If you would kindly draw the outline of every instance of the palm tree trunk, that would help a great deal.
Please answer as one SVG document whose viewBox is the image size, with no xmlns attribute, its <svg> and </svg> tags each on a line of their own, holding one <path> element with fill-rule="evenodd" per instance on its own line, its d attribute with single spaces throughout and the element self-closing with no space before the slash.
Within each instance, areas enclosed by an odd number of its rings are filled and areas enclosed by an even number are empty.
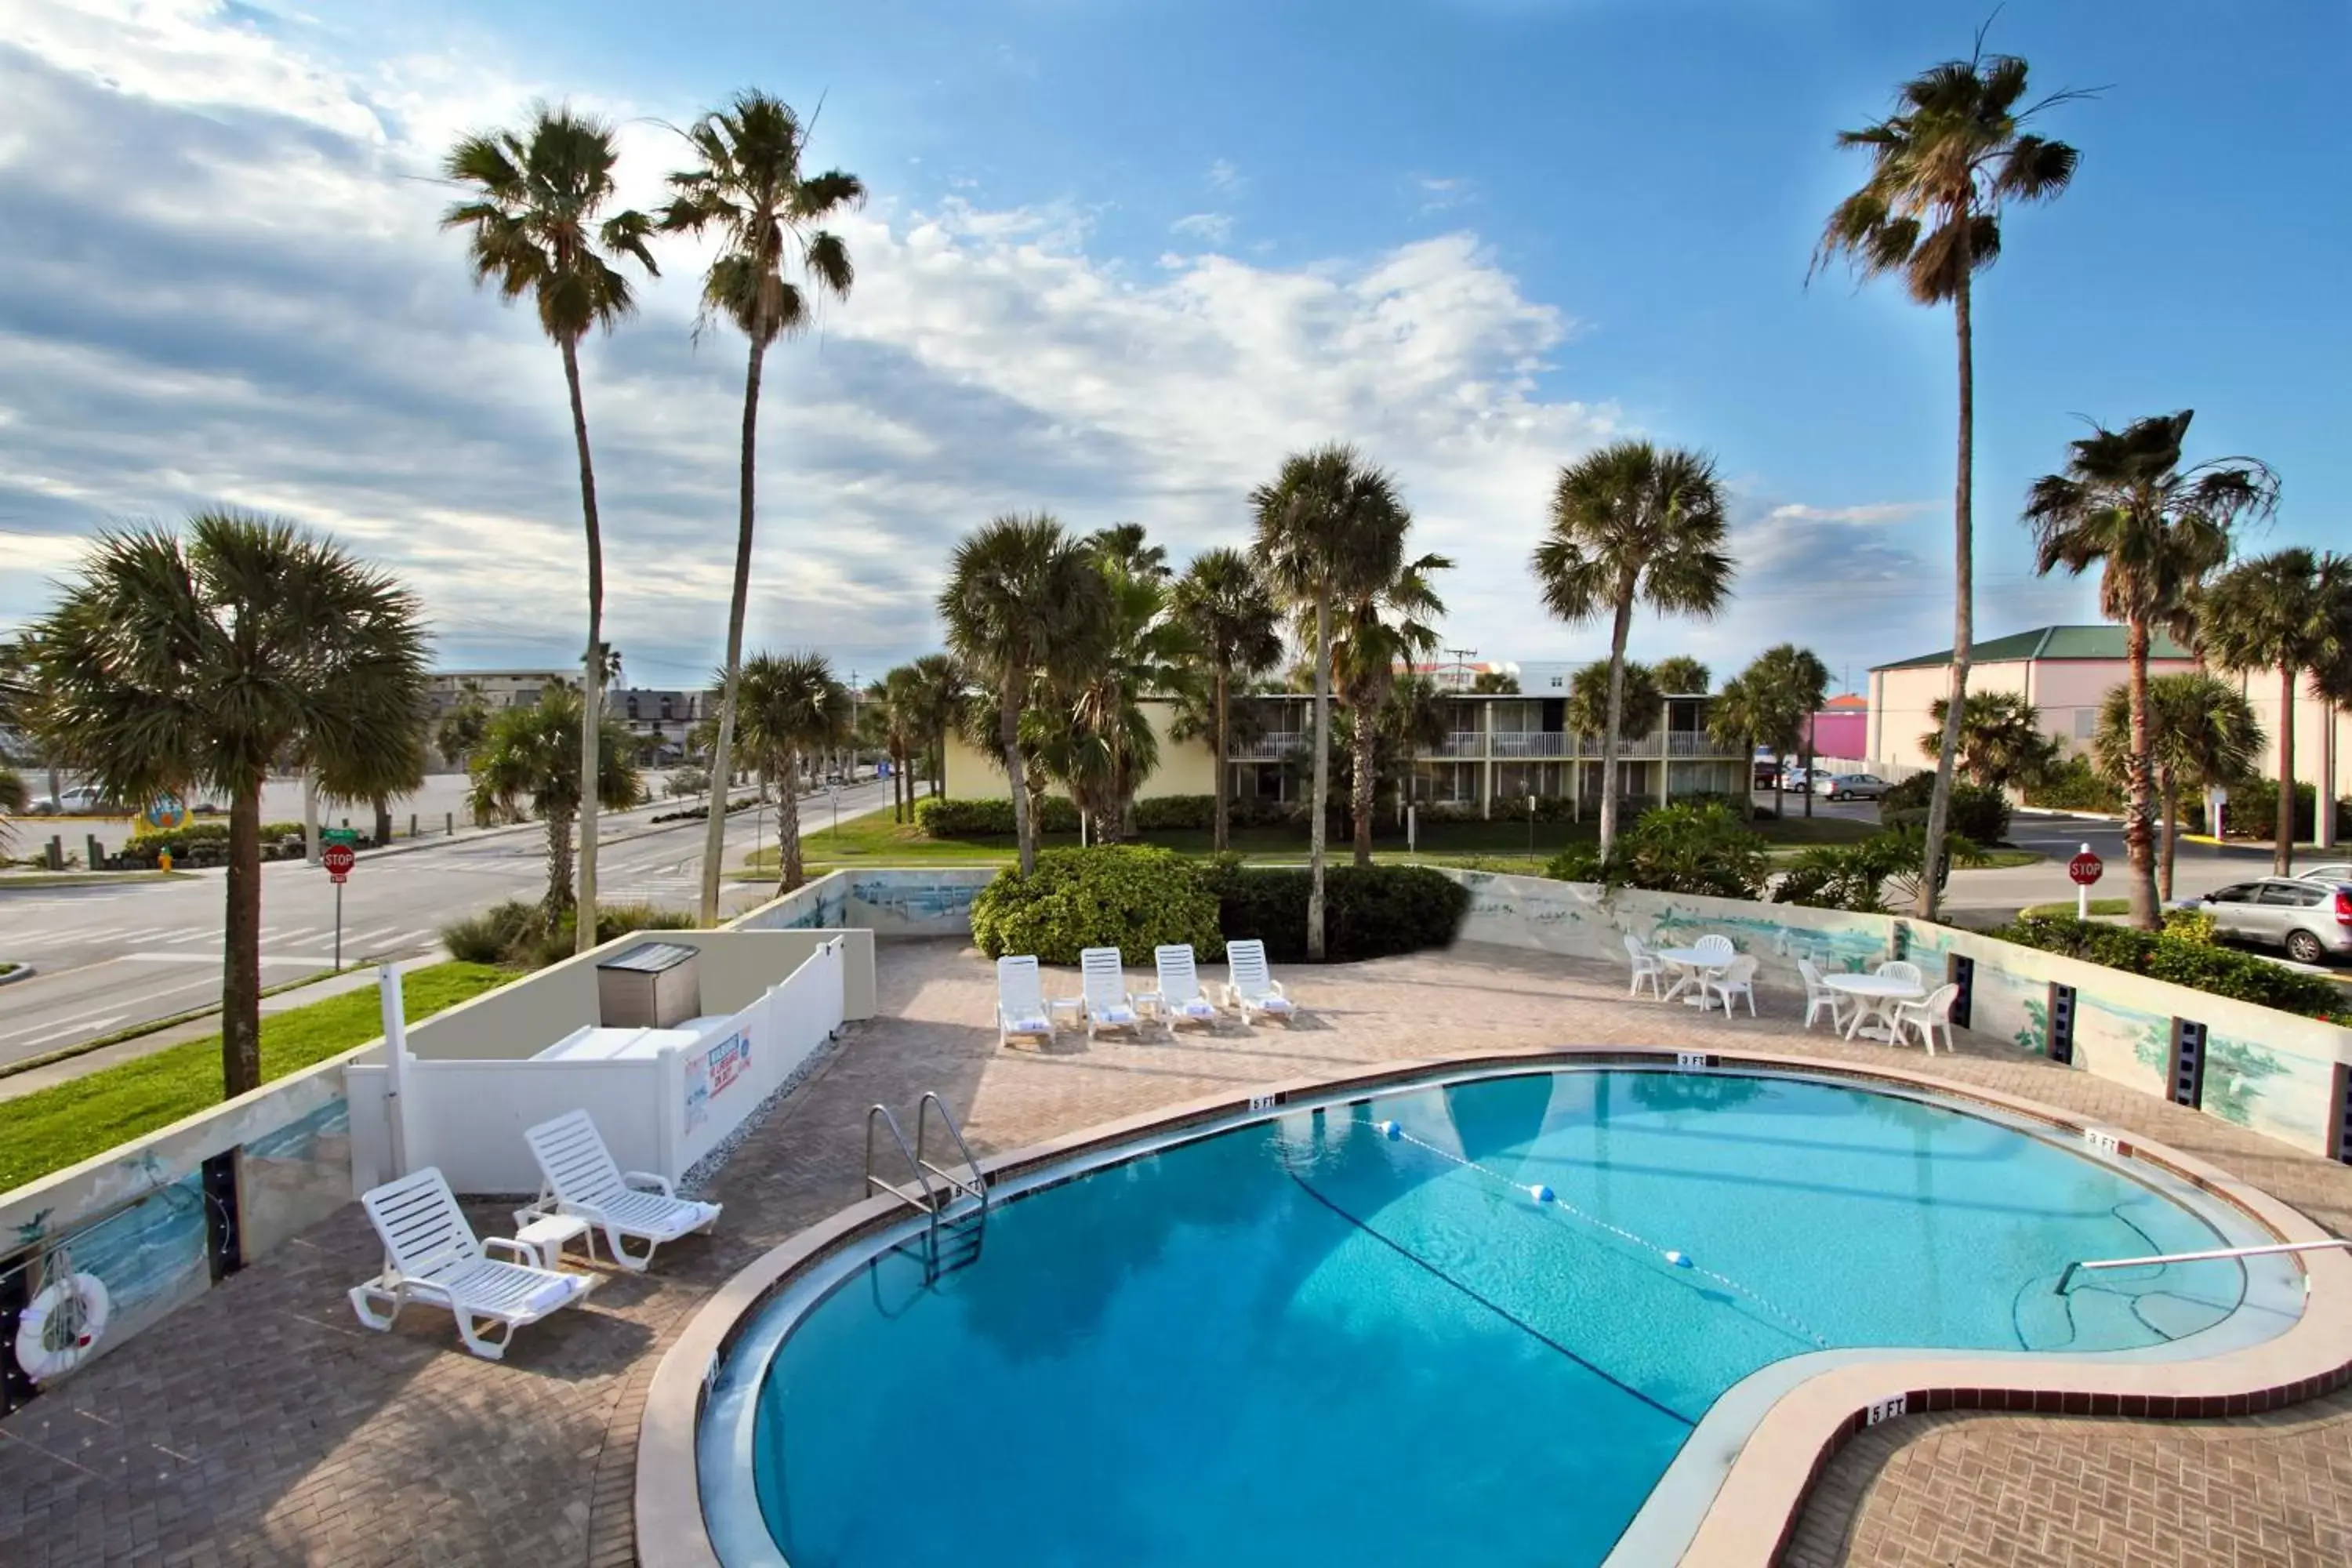
<svg viewBox="0 0 2352 1568">
<path fill-rule="evenodd" d="M 740 461 L 738 534 L 726 647 L 720 711 L 711 763 L 714 773 L 723 773 L 731 758 L 744 625 L 747 614 L 749 574 L 754 539 L 757 416 L 765 347 L 756 334 L 751 338 L 744 395 Z M 705 927 L 717 924 L 726 826 L 723 814 L 714 813 L 707 826 L 701 872 L 699 920 Z"/>
<path fill-rule="evenodd" d="M 1363 868 L 1371 865 L 1371 835 L 1376 787 L 1374 749 L 1378 739 L 1371 714 L 1376 705 L 1368 699 L 1355 707 L 1351 804 L 1354 864 Z"/>
<path fill-rule="evenodd" d="M 585 657 L 581 747 L 580 834 L 577 904 L 581 913 L 575 952 L 585 952 L 594 945 L 599 793 L 598 788 L 604 668 L 601 624 L 604 591 L 601 538 L 591 451 L 574 340 L 567 335 L 561 342 L 579 465 L 587 559 L 589 627 Z"/>
<path fill-rule="evenodd" d="M 1958 429 L 1955 492 L 1955 623 L 1947 715 L 1925 834 L 1917 914 L 1930 922 L 1938 919 L 1942 879 L 1937 873 L 1942 863 L 1971 655 L 1973 610 L 1972 527 L 1973 367 L 1969 214 L 1963 214 L 1958 226 L 1956 267 L 1958 279 L 1954 300 L 1958 366 Z"/>
<path fill-rule="evenodd" d="M 1325 860 L 1327 849 L 1327 805 L 1328 785 L 1331 664 L 1328 633 L 1328 586 L 1318 586 L 1315 613 L 1316 654 L 1314 717 L 1315 731 L 1312 794 L 1309 804 L 1310 855 L 1310 887 L 1307 911 L 1307 948 L 1309 962 L 1323 963 L 1326 953 L 1325 931 Z"/>
<path fill-rule="evenodd" d="M 547 816 L 547 860 L 548 889 L 545 900 L 547 928 L 551 938 L 560 932 L 561 917 L 571 902 L 571 889 L 574 871 L 572 836 L 573 824 L 571 816 L 559 811 Z"/>
<path fill-rule="evenodd" d="M 780 877 L 777 891 L 780 897 L 797 889 L 805 881 L 798 809 L 798 793 L 791 787 L 780 792 L 778 814 Z M 798 747 L 788 751 L 788 773 L 797 774 L 801 762 Z"/>
<path fill-rule="evenodd" d="M 1227 701 L 1228 698 L 1228 670 L 1221 661 L 1214 667 L 1213 726 L 1214 759 L 1213 820 L 1213 849 L 1218 853 L 1226 852 L 1229 847 L 1228 761 L 1229 748 Z"/>
<path fill-rule="evenodd" d="M 2294 732 L 2297 668 L 2291 663 L 2282 664 L 2280 736 L 2280 775 L 2277 787 L 2274 834 L 2274 875 L 2291 877 L 2295 837 Z"/>
<path fill-rule="evenodd" d="M 260 841 L 262 778 L 258 773 L 236 786 L 231 797 L 224 931 L 225 963 L 222 994 L 222 1042 L 224 1098 L 231 1098 L 258 1087 L 262 1081 L 259 1049 L 259 943 L 261 900 Z"/>
<path fill-rule="evenodd" d="M 2140 931 L 2161 930 L 2155 870 L 2154 793 L 2149 750 L 2148 687 L 2147 664 L 2150 633 L 2145 619 L 2135 616 L 2126 625 L 2127 696 L 2129 710 L 2129 744 L 2126 763 L 2127 805 L 2125 834 L 2130 874 L 2128 891 L 2131 923 Z"/>
<path fill-rule="evenodd" d="M 1620 738 L 1622 714 L 1624 662 L 1633 602 L 1633 584 L 1630 581 L 1621 586 L 1612 626 L 1602 760 L 1603 773 L 1600 807 L 1599 845 L 1601 858 L 1605 861 L 1611 854 L 1617 835 Z M 1776 814 L 1778 809 L 1778 777 L 1776 762 Z"/>
<path fill-rule="evenodd" d="M 1810 819 L 1814 814 L 1814 782 L 1812 778 L 1815 758 L 1811 738 L 1811 720 L 1809 715 L 1801 750 L 1801 763 L 1805 775 L 1803 795 L 1804 802 L 1804 816 Z"/>
<path fill-rule="evenodd" d="M 2163 813 L 2160 858 L 2158 872 L 2158 897 L 2160 902 L 2168 902 L 2174 895 L 2174 871 L 2179 815 L 2178 777 L 2170 768 L 2162 771 L 2160 779 Z"/>
<path fill-rule="evenodd" d="M 1035 870 L 1034 824 L 1030 811 L 1027 784 L 1019 741 L 1020 695 L 1020 674 L 1008 671 L 1003 685 L 1000 701 L 1000 741 L 1010 786 L 1015 823 L 1019 870 L 1024 878 Z"/>
</svg>

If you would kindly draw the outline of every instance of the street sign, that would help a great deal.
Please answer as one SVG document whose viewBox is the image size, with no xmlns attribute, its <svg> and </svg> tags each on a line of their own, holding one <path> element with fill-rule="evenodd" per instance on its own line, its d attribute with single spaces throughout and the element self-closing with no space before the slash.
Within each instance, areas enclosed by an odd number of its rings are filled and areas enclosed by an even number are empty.
<svg viewBox="0 0 2352 1568">
<path fill-rule="evenodd" d="M 357 830 L 347 826 L 323 828 L 320 836 L 323 844 L 349 847 L 355 846 L 359 836 Z"/>
<path fill-rule="evenodd" d="M 355 865 L 356 857 L 353 849 L 348 843 L 328 843 L 321 850 L 321 862 L 335 884 L 344 883 Z"/>
<path fill-rule="evenodd" d="M 2079 886 L 2087 887 L 2099 881 L 2104 872 L 2104 863 L 2100 857 L 2085 849 L 2068 862 L 2068 873 L 2072 880 Z"/>
<path fill-rule="evenodd" d="M 142 819 L 150 827 L 157 831 L 171 832 L 185 825 L 190 816 L 184 804 L 177 795 L 165 794 L 151 803 L 142 814 Z"/>
</svg>

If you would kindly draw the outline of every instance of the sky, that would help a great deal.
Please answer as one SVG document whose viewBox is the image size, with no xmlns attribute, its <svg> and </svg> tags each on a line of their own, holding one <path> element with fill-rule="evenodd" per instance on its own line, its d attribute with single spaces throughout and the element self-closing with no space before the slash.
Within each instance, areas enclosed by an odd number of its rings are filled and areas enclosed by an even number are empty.
<svg viewBox="0 0 2352 1568">
<path fill-rule="evenodd" d="M 818 112 L 814 162 L 857 173 L 871 198 L 840 225 L 858 268 L 855 290 L 767 362 L 750 646 L 821 650 L 862 679 L 940 644 L 931 604 L 955 539 L 998 513 L 1046 510 L 1077 529 L 1140 521 L 1176 559 L 1248 537 L 1246 493 L 1296 447 L 1345 438 L 1397 475 L 1422 548 L 1447 553 L 1445 639 L 1486 661 L 1600 657 L 1608 628 L 1549 620 L 1527 571 L 1559 465 L 1622 434 L 1706 449 L 1730 486 L 1737 597 L 1715 621 L 1637 622 L 1634 657 L 1695 653 L 1725 677 L 1769 643 L 1799 641 L 1857 685 L 1870 666 L 1950 646 L 1955 374 L 1951 316 L 1807 264 L 1826 212 L 1866 173 L 1832 137 L 1882 115 L 1906 76 L 1970 48 L 1990 5 L 1827 0 L 703 0 L 692 11 L 594 0 L 0 0 L 0 628 L 40 614 L 99 530 L 226 504 L 294 517 L 392 568 L 424 597 L 444 667 L 567 665 L 584 638 L 583 544 L 560 359 L 530 314 L 471 286 L 436 165 L 460 132 L 516 122 L 536 98 L 568 101 L 618 126 L 625 201 L 650 206 L 684 152 L 673 127 L 749 85 Z M 2251 453 L 2280 471 L 2284 503 L 2252 548 L 2346 542 L 2352 321 L 2339 282 L 2352 238 L 2352 132 L 2338 110 L 2352 7 L 2307 0 L 2032 0 L 1992 17 L 1990 46 L 2030 59 L 2036 90 L 2098 89 L 2045 117 L 2084 156 L 2063 200 L 2008 215 L 2004 254 L 1976 296 L 1979 637 L 2096 616 L 2091 584 L 2035 579 L 2018 503 L 2087 426 L 2192 406 L 2191 458 Z M 698 247 L 667 244 L 635 318 L 582 351 L 608 557 L 607 628 L 635 685 L 700 685 L 722 654 L 745 345 L 727 330 L 694 333 Z"/>
</svg>

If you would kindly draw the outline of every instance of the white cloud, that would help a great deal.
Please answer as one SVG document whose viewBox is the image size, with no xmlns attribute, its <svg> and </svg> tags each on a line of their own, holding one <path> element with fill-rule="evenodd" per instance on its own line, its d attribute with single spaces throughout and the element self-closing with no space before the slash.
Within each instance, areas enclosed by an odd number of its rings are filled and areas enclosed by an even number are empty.
<svg viewBox="0 0 2352 1568">
<path fill-rule="evenodd" d="M 1230 214 L 1207 212 L 1189 215 L 1178 219 L 1171 225 L 1171 232 L 1202 240 L 1213 246 L 1223 246 L 1231 239 L 1235 221 Z"/>
<path fill-rule="evenodd" d="M 1246 187 L 1250 181 L 1229 161 L 1220 157 L 1213 162 L 1206 172 L 1204 178 L 1210 188 L 1222 192 L 1238 193 Z"/>
<path fill-rule="evenodd" d="M 1470 180 L 1461 177 L 1418 176 L 1412 182 L 1412 189 L 1419 201 L 1419 211 L 1424 215 L 1444 212 L 1475 199 L 1475 187 Z"/>
<path fill-rule="evenodd" d="M 1827 508 L 1791 502 L 1773 507 L 1768 516 L 1776 521 L 1865 524 L 1876 524 L 1905 521 L 1929 510 L 1937 503 L 1923 501 L 1905 501 L 1865 504 Z"/>
</svg>

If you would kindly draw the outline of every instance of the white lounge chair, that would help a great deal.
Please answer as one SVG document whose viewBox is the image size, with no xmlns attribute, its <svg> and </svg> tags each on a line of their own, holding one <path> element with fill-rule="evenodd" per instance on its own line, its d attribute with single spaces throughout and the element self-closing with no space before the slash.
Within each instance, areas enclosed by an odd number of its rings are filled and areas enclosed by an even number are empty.
<svg viewBox="0 0 2352 1568">
<path fill-rule="evenodd" d="M 1219 1011 L 1202 990 L 1197 976 L 1195 954 L 1191 944 L 1170 944 L 1155 947 L 1156 983 L 1164 1017 L 1171 1034 L 1178 1024 L 1195 1023 L 1213 1028 Z"/>
<path fill-rule="evenodd" d="M 1259 1015 L 1284 1019 L 1286 1025 L 1297 1016 L 1297 1009 L 1279 983 L 1271 978 L 1262 939 L 1247 939 L 1226 943 L 1228 978 L 1224 987 L 1226 1004 L 1238 1009 L 1245 1025 Z"/>
<path fill-rule="evenodd" d="M 1900 1043 L 1906 1029 L 1916 1029 L 1927 1056 L 1935 1054 L 1935 1031 L 1941 1029 L 1947 1054 L 1956 1051 L 1949 1015 L 1958 994 L 1958 985 L 1948 983 L 1937 988 L 1922 1001 L 1899 1004 L 1895 1009 L 1892 1028 L 1895 1043 Z"/>
<path fill-rule="evenodd" d="M 589 1222 L 592 1257 L 594 1229 L 601 1226 L 614 1261 L 623 1268 L 643 1272 L 659 1245 L 715 1227 L 722 1205 L 677 1198 L 668 1179 L 655 1173 L 620 1172 L 587 1112 L 582 1109 L 526 1130 L 526 1140 L 542 1173 L 542 1188 L 534 1203 L 515 1213 L 519 1226 L 541 1216 L 567 1215 Z M 643 1252 L 632 1256 L 624 1244 L 632 1238 L 643 1244 Z"/>
<path fill-rule="evenodd" d="M 1827 986 L 1820 971 L 1809 959 L 1799 959 L 1798 966 L 1805 986 L 1807 1007 L 1805 1026 L 1809 1030 L 1822 1009 L 1827 1009 L 1834 1030 L 1842 1030 L 1844 1026 L 1843 1011 L 1847 999 L 1843 994 Z"/>
<path fill-rule="evenodd" d="M 1102 1030 L 1119 1030 L 1141 1036 L 1141 1016 L 1126 984 L 1122 952 L 1117 948 L 1087 948 L 1080 952 L 1081 987 L 1087 1037 L 1092 1040 Z"/>
<path fill-rule="evenodd" d="M 1654 998 L 1663 998 L 1662 983 L 1664 968 L 1660 961 L 1635 934 L 1627 931 L 1622 938 L 1631 968 L 1628 997 L 1636 995 L 1645 979 L 1649 984 Z"/>
<path fill-rule="evenodd" d="M 1881 963 L 1874 972 L 1877 976 L 1892 981 L 1902 981 L 1924 988 L 1923 973 L 1916 964 L 1900 960 Z"/>
<path fill-rule="evenodd" d="M 997 962 L 999 1044 L 1002 1048 L 1014 1037 L 1035 1037 L 1050 1042 L 1054 1032 L 1051 1012 L 1043 994 L 1037 959 L 1032 955 L 1001 957 Z"/>
<path fill-rule="evenodd" d="M 383 1273 L 347 1293 L 354 1312 L 365 1328 L 389 1331 L 404 1308 L 413 1302 L 450 1310 L 467 1350 L 485 1359 L 501 1360 L 515 1331 L 582 1300 L 596 1283 L 593 1276 L 544 1268 L 533 1248 L 509 1237 L 478 1240 L 437 1167 L 427 1167 L 365 1193 L 362 1203 L 385 1249 Z M 487 1256 L 493 1247 L 512 1253 L 516 1261 Z"/>
<path fill-rule="evenodd" d="M 1749 1005 L 1751 1017 L 1758 1016 L 1753 983 L 1759 962 L 1750 954 L 1736 957 L 1720 973 L 1701 976 L 1700 983 L 1704 995 L 1721 998 L 1727 1019 L 1732 1016 L 1732 1001 L 1735 996 L 1744 996 Z"/>
</svg>

